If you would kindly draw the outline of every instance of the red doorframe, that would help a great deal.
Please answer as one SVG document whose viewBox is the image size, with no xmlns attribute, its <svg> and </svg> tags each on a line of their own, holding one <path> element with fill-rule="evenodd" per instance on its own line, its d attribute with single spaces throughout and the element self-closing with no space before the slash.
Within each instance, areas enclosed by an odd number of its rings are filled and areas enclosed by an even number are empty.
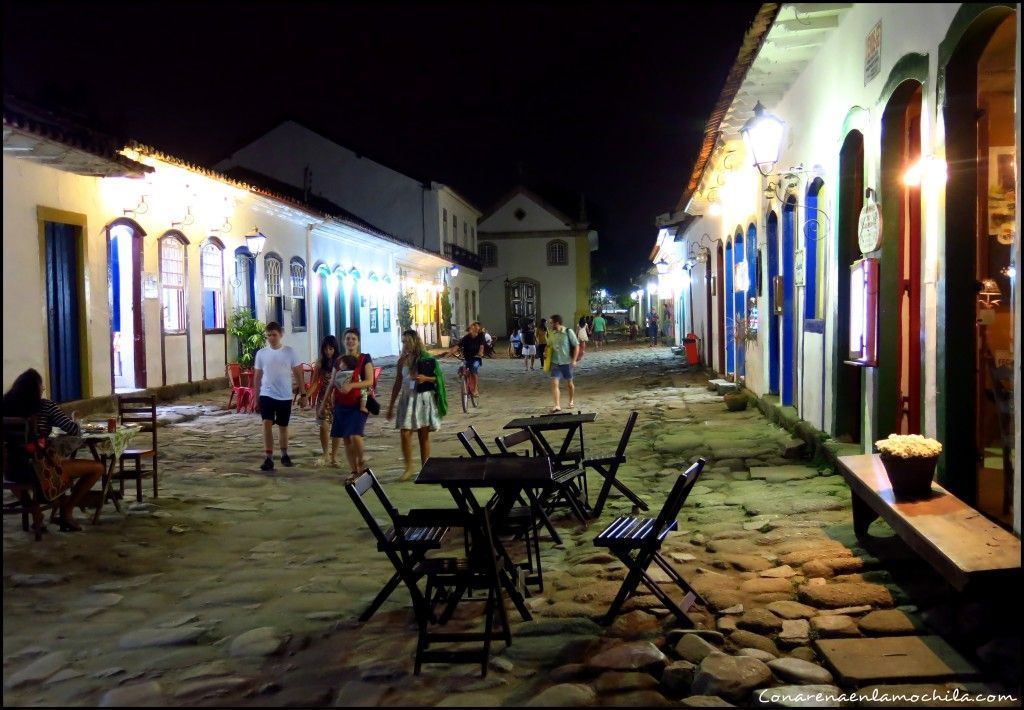
<svg viewBox="0 0 1024 710">
<path fill-rule="evenodd" d="M 724 257 L 722 244 L 719 240 L 717 244 L 717 265 L 716 263 L 717 276 L 716 281 L 718 305 L 718 325 L 717 329 L 718 351 L 718 372 L 724 376 L 725 372 L 725 320 L 724 281 Z"/>
<path fill-rule="evenodd" d="M 921 197 L 920 186 L 905 186 L 902 194 L 900 263 L 901 267 L 901 279 L 899 291 L 899 326 L 897 330 L 897 364 L 896 379 L 899 395 L 897 402 L 897 425 L 900 433 L 917 434 L 921 433 L 921 320 L 920 316 L 921 296 Z M 921 157 L 921 144 L 920 127 L 922 90 L 920 86 L 908 102 L 904 120 L 903 165 L 907 168 L 917 163 Z M 903 359 L 908 363 L 906 392 L 903 385 Z M 904 342 L 904 318 L 906 318 L 908 336 Z M 904 303 L 907 309 L 904 317 Z"/>
<path fill-rule="evenodd" d="M 712 324 L 712 305 L 711 282 L 711 275 L 710 250 L 708 250 L 708 258 L 705 263 L 706 311 L 706 320 L 708 331 L 704 354 L 705 364 L 711 368 L 713 359 L 712 355 L 713 339 L 714 330 Z"/>
</svg>

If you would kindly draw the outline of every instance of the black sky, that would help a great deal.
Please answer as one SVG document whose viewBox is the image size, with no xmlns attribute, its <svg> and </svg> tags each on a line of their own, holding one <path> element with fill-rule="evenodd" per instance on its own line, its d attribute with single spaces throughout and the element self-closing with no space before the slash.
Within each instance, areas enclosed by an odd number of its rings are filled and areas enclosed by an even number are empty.
<svg viewBox="0 0 1024 710">
<path fill-rule="evenodd" d="M 628 277 L 642 267 L 654 238 L 653 217 L 673 209 L 695 160 L 705 122 L 759 4 L 670 2 L 573 3 L 351 3 L 347 2 L 75 3 L 8 1 L 4 3 L 4 92 L 79 116 L 85 123 L 208 165 L 290 117 L 352 149 L 409 174 L 449 184 L 485 211 L 520 179 L 536 189 L 587 195 L 590 219 L 601 233 L 594 271 L 611 287 L 628 288 Z M 578 197 L 564 209 L 578 212 Z"/>
</svg>

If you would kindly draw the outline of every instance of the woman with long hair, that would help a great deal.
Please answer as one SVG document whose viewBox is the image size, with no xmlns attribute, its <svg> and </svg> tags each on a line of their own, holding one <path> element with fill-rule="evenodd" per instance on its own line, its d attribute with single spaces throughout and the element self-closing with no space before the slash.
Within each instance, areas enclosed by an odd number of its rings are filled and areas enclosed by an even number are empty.
<svg viewBox="0 0 1024 710">
<path fill-rule="evenodd" d="M 53 402 L 43 397 L 44 387 L 41 375 L 34 369 L 30 368 L 17 377 L 3 399 L 4 416 L 35 418 L 35 435 L 41 438 L 48 437 L 53 427 L 58 427 L 70 435 L 79 435 L 81 431 L 74 414 L 70 417 Z M 74 519 L 74 510 L 104 473 L 103 465 L 99 461 L 65 459 L 60 464 L 61 477 L 66 483 L 75 482 L 69 495 L 62 497 L 60 505 L 60 531 L 80 531 L 81 527 Z M 8 451 L 8 464 L 4 476 L 15 482 L 26 483 L 35 480 L 32 464 L 23 448 L 24 442 L 6 442 Z M 34 522 L 36 529 L 44 528 L 41 512 Z"/>
<path fill-rule="evenodd" d="M 447 409 L 443 375 L 437 360 L 428 354 L 418 333 L 414 330 L 408 330 L 402 333 L 403 350 L 396 366 L 397 375 L 388 407 L 387 418 L 394 416 L 396 399 L 399 403 L 395 428 L 400 430 L 404 469 L 400 481 L 407 481 L 412 476 L 412 433 L 417 432 L 421 464 L 430 456 L 430 432 L 437 430 Z"/>
<path fill-rule="evenodd" d="M 329 456 L 328 451 L 333 414 L 333 407 L 322 407 L 328 391 L 332 374 L 340 363 L 340 350 L 337 338 L 333 335 L 327 335 L 322 339 L 319 350 L 319 356 L 313 366 L 313 370 L 310 386 L 306 392 L 312 407 L 318 413 L 317 420 L 319 427 L 319 436 L 322 449 L 322 457 L 315 462 L 316 466 L 336 466 L 336 446 Z"/>
<path fill-rule="evenodd" d="M 371 356 L 360 351 L 360 332 L 356 329 L 350 328 L 344 331 L 343 337 L 346 353 L 340 357 L 340 366 L 335 369 L 328 391 L 333 400 L 324 402 L 324 406 L 333 406 L 333 419 L 331 427 L 331 461 L 335 460 L 339 444 L 343 439 L 350 470 L 349 480 L 352 480 L 365 470 L 363 441 L 367 412 L 361 403 L 363 392 L 373 386 L 374 368 Z"/>
</svg>

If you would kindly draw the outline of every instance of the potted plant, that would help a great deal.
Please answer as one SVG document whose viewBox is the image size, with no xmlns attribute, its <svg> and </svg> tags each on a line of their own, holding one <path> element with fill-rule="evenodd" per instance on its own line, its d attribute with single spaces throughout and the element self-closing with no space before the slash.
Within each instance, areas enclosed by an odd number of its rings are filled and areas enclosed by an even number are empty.
<svg viewBox="0 0 1024 710">
<path fill-rule="evenodd" d="M 414 300 L 412 291 L 408 290 L 402 291 L 398 294 L 397 314 L 397 318 L 400 328 L 404 331 L 412 329 L 413 321 L 413 316 Z"/>
<path fill-rule="evenodd" d="M 256 352 L 266 344 L 265 324 L 252 316 L 248 309 L 236 309 L 230 316 L 228 324 L 228 333 L 237 339 L 239 347 L 239 354 L 238 363 L 245 369 L 252 368 Z"/>
<path fill-rule="evenodd" d="M 894 496 L 898 500 L 911 500 L 929 496 L 931 491 L 931 486 L 942 445 L 937 440 L 914 434 L 908 435 L 889 434 L 889 438 L 874 442 L 881 460 L 891 484 Z"/>
<path fill-rule="evenodd" d="M 441 329 L 439 337 L 441 347 L 448 348 L 450 344 L 451 323 L 452 313 L 449 288 L 446 282 L 441 295 Z"/>
<path fill-rule="evenodd" d="M 737 390 L 732 392 L 728 392 L 722 396 L 728 410 L 729 411 L 741 411 L 746 409 L 748 404 L 747 396 L 742 390 Z"/>
</svg>

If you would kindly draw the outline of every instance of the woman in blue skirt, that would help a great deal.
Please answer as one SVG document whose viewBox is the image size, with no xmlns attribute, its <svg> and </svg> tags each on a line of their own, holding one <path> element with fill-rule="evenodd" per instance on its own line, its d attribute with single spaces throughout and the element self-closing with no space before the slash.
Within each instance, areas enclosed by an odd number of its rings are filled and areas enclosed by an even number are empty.
<svg viewBox="0 0 1024 710">
<path fill-rule="evenodd" d="M 334 407 L 331 434 L 332 439 L 344 441 L 345 451 L 350 470 L 349 479 L 353 479 L 365 470 L 363 436 L 368 413 L 361 408 L 361 398 L 364 390 L 373 387 L 374 369 L 371 356 L 360 352 L 360 335 L 358 330 L 351 328 L 344 332 L 343 340 L 346 353 L 340 358 L 341 364 L 335 372 L 332 382 L 334 394 Z"/>
</svg>

